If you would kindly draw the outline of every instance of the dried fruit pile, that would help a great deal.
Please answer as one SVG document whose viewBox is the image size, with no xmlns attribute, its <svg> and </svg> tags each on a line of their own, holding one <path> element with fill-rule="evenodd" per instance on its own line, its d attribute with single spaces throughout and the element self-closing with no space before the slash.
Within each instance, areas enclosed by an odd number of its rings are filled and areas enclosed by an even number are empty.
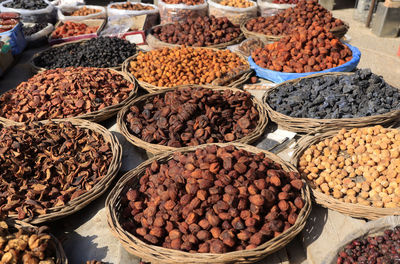
<svg viewBox="0 0 400 264">
<path fill-rule="evenodd" d="M 303 183 L 299 178 L 298 173 L 284 171 L 280 165 L 265 157 L 263 153 L 255 154 L 242 150 L 238 150 L 234 146 L 220 147 L 213 145 L 188 153 L 175 153 L 173 159 L 165 163 L 153 162 L 146 170 L 145 174 L 140 178 L 140 190 L 129 190 L 122 202 L 124 208 L 120 220 L 123 228 L 150 244 L 183 251 L 205 253 L 222 253 L 239 250 L 252 249 L 277 236 L 295 224 L 299 213 L 304 204 L 300 194 Z"/>
<path fill-rule="evenodd" d="M 31 218 L 35 216 L 46 214 L 49 208 L 64 205 L 88 191 L 106 175 L 112 157 L 112 153 L 109 145 L 100 134 L 87 129 L 74 126 L 69 122 L 58 123 L 50 122 L 46 124 L 29 124 L 21 126 L 4 127 L 0 132 L 0 206 L 2 211 L 17 215 L 19 219 Z"/>
<path fill-rule="evenodd" d="M 68 21 L 66 21 L 63 25 L 56 28 L 53 32 L 51 36 L 53 39 L 66 38 L 68 37 L 81 35 L 95 33 L 99 27 L 97 26 L 89 26 L 84 23 L 80 23 Z"/>
<path fill-rule="evenodd" d="M 154 8 L 155 7 L 143 5 L 139 3 L 135 3 L 127 2 L 126 3 L 120 4 L 115 4 L 111 5 L 111 8 L 126 10 L 133 10 L 138 11 L 149 10 L 153 10 Z"/>
<path fill-rule="evenodd" d="M 20 228 L 10 228 L 5 221 L 1 221 L 0 224 L 0 262 L 5 264 L 12 263 L 29 263 L 52 264 L 56 264 L 56 253 L 49 245 L 51 238 L 51 236 L 39 230 L 38 234 L 34 233 L 29 230 Z"/>
<path fill-rule="evenodd" d="M 60 118 L 73 117 L 103 109 L 103 108 L 120 103 L 128 97 L 130 93 L 134 88 L 133 84 L 123 78 L 123 76 L 108 69 L 79 67 L 75 68 L 66 68 L 49 70 L 38 73 L 26 82 L 22 82 L 18 87 L 3 94 L 0 98 L 0 116 L 19 122 Z"/>
<path fill-rule="evenodd" d="M 95 14 L 101 12 L 101 10 L 99 9 L 90 8 L 83 6 L 85 7 L 80 8 L 69 14 L 69 16 L 87 16 L 93 14 Z"/>
<path fill-rule="evenodd" d="M 140 81 L 146 82 L 159 87 L 171 87 L 186 84 L 211 84 L 215 79 L 239 72 L 248 68 L 247 62 L 238 55 L 228 50 L 215 50 L 203 48 L 178 47 L 176 48 L 167 48 L 152 50 L 148 52 L 139 52 L 138 56 L 129 63 L 129 71 Z"/>
<path fill-rule="evenodd" d="M 254 2 L 253 2 L 249 0 L 223 0 L 218 3 L 225 6 L 227 6 L 239 8 L 245 8 L 250 7 L 255 5 Z"/>
<path fill-rule="evenodd" d="M 227 142 L 242 138 L 252 132 L 257 125 L 259 118 L 259 114 L 251 100 L 251 95 L 246 92 L 218 91 L 210 89 L 200 88 L 182 88 L 160 95 L 154 96 L 152 100 L 141 106 L 132 106 L 126 117 L 126 122 L 130 132 L 146 142 L 174 147 L 192 146 L 206 143 Z"/>
<path fill-rule="evenodd" d="M 400 109 L 400 91 L 386 83 L 383 78 L 374 74 L 368 69 L 357 70 L 353 75 L 329 76 L 322 76 L 314 78 L 306 78 L 294 84 L 285 84 L 274 90 L 268 95 L 267 102 L 274 110 L 285 115 L 298 118 L 309 118 L 326 119 L 349 118 L 371 116 L 386 113 L 395 110 Z"/>
<path fill-rule="evenodd" d="M 272 3 L 281 4 L 296 4 L 300 1 L 296 0 L 273 0 Z"/>
<path fill-rule="evenodd" d="M 42 30 L 49 25 L 46 23 L 36 23 L 32 26 L 26 26 L 24 25 L 22 29 L 23 29 L 24 36 L 30 36 Z"/>
<path fill-rule="evenodd" d="M 344 25 L 343 21 L 340 20 L 333 17 L 332 13 L 327 10 L 315 0 L 301 0 L 295 7 L 287 9 L 274 16 L 266 17 L 259 17 L 249 20 L 246 25 L 246 28 L 251 31 L 268 35 L 278 36 L 283 35 L 289 35 L 299 27 L 309 28 L 313 24 L 323 28 L 327 32 L 336 27 Z"/>
<path fill-rule="evenodd" d="M 17 9 L 21 9 L 34 10 L 43 9 L 47 7 L 48 5 L 45 1 L 41 0 L 14 0 L 4 4 L 4 7 Z"/>
<path fill-rule="evenodd" d="M 400 207 L 400 188 L 397 173 L 400 169 L 400 131 L 396 129 L 386 129 L 380 126 L 357 129 L 355 128 L 351 130 L 342 129 L 337 135 L 330 139 L 326 139 L 308 148 L 301 157 L 299 161 L 299 170 L 303 177 L 307 177 L 314 185 L 317 191 L 330 195 L 343 202 L 360 204 L 368 206 L 391 208 Z"/>
<path fill-rule="evenodd" d="M 347 245 L 345 247 L 338 255 L 337 264 L 355 263 L 362 264 L 375 263 L 380 264 L 399 263 L 400 259 L 400 225 L 392 229 L 385 230 L 383 235 L 377 236 L 372 236 L 364 238 L 360 238 L 353 241 Z"/>
<path fill-rule="evenodd" d="M 201 47 L 214 45 L 229 42 L 237 38 L 241 33 L 240 27 L 238 25 L 234 25 L 226 18 L 216 18 L 213 16 L 205 16 L 203 17 L 198 17 L 195 19 L 189 18 L 186 20 L 157 27 L 153 31 L 153 35 L 158 39 L 164 42 L 174 44 L 194 46 Z"/>
<path fill-rule="evenodd" d="M 169 4 L 177 4 L 194 5 L 198 5 L 203 4 L 206 2 L 203 0 L 162 0 L 164 3 Z"/>
<path fill-rule="evenodd" d="M 251 54 L 254 61 L 258 66 L 275 71 L 291 73 L 317 72 L 336 67 L 345 63 L 352 59 L 352 51 L 331 33 L 326 31 L 320 26 L 314 23 L 308 28 L 298 28 L 298 31 L 294 32 L 289 36 L 287 36 L 274 43 L 267 45 L 263 48 L 258 48 Z"/>
<path fill-rule="evenodd" d="M 129 41 L 118 38 L 99 37 L 88 40 L 82 43 L 73 43 L 49 49 L 42 52 L 40 56 L 35 58 L 34 62 L 36 66 L 48 69 L 83 66 L 84 67 L 99 67 L 104 68 L 120 66 L 126 59 L 136 54 L 136 45 L 129 42 Z"/>
</svg>

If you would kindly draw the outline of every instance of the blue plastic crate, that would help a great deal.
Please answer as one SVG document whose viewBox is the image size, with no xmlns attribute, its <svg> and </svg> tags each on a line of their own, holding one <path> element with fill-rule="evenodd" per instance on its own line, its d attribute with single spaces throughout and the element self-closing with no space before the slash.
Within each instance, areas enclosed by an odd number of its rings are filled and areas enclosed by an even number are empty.
<svg viewBox="0 0 400 264">
<path fill-rule="evenodd" d="M 12 52 L 13 55 L 17 55 L 23 52 L 23 51 L 27 45 L 27 43 L 23 34 L 22 29 L 22 23 L 18 23 L 14 28 L 8 31 L 1 33 L 0 34 L 0 39 L 4 37 L 9 37 L 10 41 Z"/>
</svg>

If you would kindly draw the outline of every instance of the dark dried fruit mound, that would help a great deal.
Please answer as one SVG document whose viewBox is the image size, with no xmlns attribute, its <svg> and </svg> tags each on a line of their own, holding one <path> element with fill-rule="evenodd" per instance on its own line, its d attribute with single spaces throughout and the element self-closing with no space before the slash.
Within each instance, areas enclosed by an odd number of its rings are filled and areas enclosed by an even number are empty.
<svg viewBox="0 0 400 264">
<path fill-rule="evenodd" d="M 10 2 L 3 5 L 8 8 L 22 9 L 33 10 L 43 9 L 47 7 L 48 5 L 45 1 L 41 0 L 14 0 Z"/>
<path fill-rule="evenodd" d="M 220 147 L 213 145 L 187 153 L 175 153 L 172 159 L 167 162 L 153 162 L 140 179 L 140 188 L 129 190 L 122 201 L 122 214 L 120 219 L 122 227 L 149 244 L 190 252 L 209 253 L 221 253 L 254 248 L 277 236 L 294 225 L 304 204 L 301 194 L 303 184 L 298 173 L 284 171 L 281 166 L 268 158 L 262 153 L 255 154 L 242 150 L 238 150 L 234 146 Z"/>
<path fill-rule="evenodd" d="M 109 106 L 119 104 L 128 97 L 130 93 L 134 88 L 133 84 L 124 79 L 122 75 L 116 73 L 108 69 L 79 67 L 75 68 L 70 67 L 43 71 L 34 76 L 26 82 L 22 82 L 18 87 L 3 94 L 0 98 L 0 116 L 16 121 L 21 122 L 39 120 L 73 117 L 100 110 Z"/>
<path fill-rule="evenodd" d="M 211 89 L 201 88 L 181 88 L 161 95 L 157 95 L 145 104 L 138 107 L 132 106 L 126 117 L 127 126 L 134 135 L 149 143 L 164 145 L 175 147 L 193 146 L 206 143 L 229 142 L 244 137 L 253 131 L 257 125 L 259 118 L 259 113 L 251 100 L 251 96 L 248 92 L 217 91 Z"/>
<path fill-rule="evenodd" d="M 30 36 L 40 31 L 49 25 L 46 23 L 37 23 L 32 26 L 23 26 L 23 30 L 24 36 Z"/>
<path fill-rule="evenodd" d="M 123 63 L 128 58 L 136 54 L 136 45 L 129 42 L 129 41 L 118 38 L 99 37 L 97 38 L 93 38 L 83 43 L 73 43 L 54 48 L 51 48 L 41 53 L 41 56 L 34 58 L 34 65 L 48 69 L 83 66 L 84 67 L 99 67 L 101 68 L 116 67 Z"/>
<path fill-rule="evenodd" d="M 374 74 L 368 69 L 362 69 L 349 76 L 324 76 L 304 79 L 295 84 L 286 84 L 275 90 L 268 97 L 268 104 L 276 111 L 291 117 L 324 119 L 349 118 L 369 116 L 386 113 L 400 108 L 400 91 L 386 83 L 383 78 Z"/>
<path fill-rule="evenodd" d="M 268 45 L 263 48 L 258 48 L 251 54 L 254 61 L 258 66 L 275 71 L 290 73 L 294 73 L 317 72 L 336 67 L 345 63 L 352 59 L 352 51 L 331 33 L 325 33 L 323 28 L 315 24 L 308 28 L 298 28 L 298 31 L 294 32 L 289 36 L 285 37 L 278 41 Z"/>
<path fill-rule="evenodd" d="M 189 18 L 186 20 L 173 23 L 154 28 L 153 35 L 158 39 L 166 43 L 201 47 L 214 45 L 229 42 L 237 38 L 241 34 L 240 25 L 233 25 L 227 18 L 223 17 L 219 18 L 205 16 L 203 17 L 199 17 L 195 19 Z"/>
<path fill-rule="evenodd" d="M 84 128 L 77 127 L 68 122 L 58 123 L 50 122 L 46 124 L 34 123 L 21 126 L 4 127 L 0 132 L 0 204 L 1 210 L 17 216 L 21 219 L 25 219 L 40 215 L 46 214 L 49 208 L 64 205 L 93 188 L 106 174 L 112 158 L 112 152 L 109 145 L 100 134 Z"/>
<path fill-rule="evenodd" d="M 363 264 L 375 263 L 378 264 L 393 264 L 400 263 L 400 225 L 392 229 L 385 230 L 383 235 L 363 238 L 357 239 L 346 245 L 344 249 L 338 254 L 337 263 L 340 264 L 354 263 Z"/>
<path fill-rule="evenodd" d="M 344 25 L 343 21 L 334 18 L 331 12 L 328 11 L 315 0 L 302 0 L 295 7 L 287 9 L 274 16 L 266 17 L 259 17 L 252 19 L 247 22 L 246 27 L 249 31 L 275 36 L 286 35 L 290 34 L 299 27 L 303 27 L 307 28 L 314 23 L 321 27 L 327 32 L 334 28 Z"/>
</svg>

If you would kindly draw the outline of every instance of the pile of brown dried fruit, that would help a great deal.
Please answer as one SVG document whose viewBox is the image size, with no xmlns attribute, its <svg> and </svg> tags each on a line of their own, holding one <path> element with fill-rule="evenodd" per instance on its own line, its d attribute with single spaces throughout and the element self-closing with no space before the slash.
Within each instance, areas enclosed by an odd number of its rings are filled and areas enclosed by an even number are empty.
<svg viewBox="0 0 400 264">
<path fill-rule="evenodd" d="M 49 244 L 51 236 L 39 230 L 37 234 L 29 231 L 29 230 L 21 228 L 10 228 L 5 221 L 0 221 L 0 263 L 5 264 L 19 263 L 34 264 L 36 263 L 41 264 L 55 264 L 57 260 L 55 250 L 50 247 Z"/>
<path fill-rule="evenodd" d="M 392 208 L 396 208 L 400 207 L 400 179 L 397 172 L 400 171 L 400 132 L 396 129 L 386 129 L 381 126 L 375 126 L 358 129 L 356 128 L 349 130 L 343 129 L 336 135 L 332 138 L 329 138 L 309 147 L 300 158 L 298 168 L 302 175 L 312 182 L 317 191 L 330 195 L 342 202 L 378 207 Z"/>
<path fill-rule="evenodd" d="M 198 17 L 195 19 L 189 18 L 186 20 L 173 23 L 154 28 L 153 33 L 154 36 L 161 41 L 173 44 L 195 46 L 201 47 L 214 45 L 229 42 L 237 38 L 241 33 L 240 27 L 238 25 L 234 25 L 226 18 L 216 18 L 213 16 L 205 16 L 203 17 Z"/>
<path fill-rule="evenodd" d="M 70 67 L 49 70 L 38 73 L 26 82 L 22 82 L 18 87 L 3 94 L 0 98 L 0 116 L 19 122 L 60 118 L 73 117 L 100 110 L 109 106 L 120 103 L 128 97 L 130 93 L 134 88 L 134 84 L 126 80 L 123 76 L 108 69 L 78 67 L 74 68 Z"/>
<path fill-rule="evenodd" d="M 123 4 L 118 3 L 111 5 L 111 8 L 126 10 L 133 10 L 138 11 L 149 10 L 153 10 L 154 8 L 155 7 L 139 4 L 141 3 L 135 3 L 128 2 L 124 3 L 121 3 Z"/>
<path fill-rule="evenodd" d="M 206 3 L 206 1 L 204 0 L 163 0 L 161 1 L 167 4 L 177 4 L 194 5 L 198 5 Z"/>
<path fill-rule="evenodd" d="M 95 14 L 101 12 L 101 11 L 102 10 L 93 8 L 89 8 L 85 6 L 83 7 L 78 9 L 71 13 L 69 16 L 87 16 L 93 14 Z"/>
<path fill-rule="evenodd" d="M 46 124 L 34 123 L 18 126 L 4 127 L 0 132 L 0 204 L 1 210 L 13 214 L 17 214 L 19 219 L 30 218 L 34 216 L 46 214 L 48 208 L 64 205 L 84 193 L 92 189 L 94 185 L 106 175 L 112 158 L 112 152 L 109 145 L 101 135 L 88 129 L 75 126 L 68 122 L 55 123 L 50 122 Z"/>
<path fill-rule="evenodd" d="M 255 5 L 255 2 L 248 0 L 223 0 L 218 3 L 225 6 L 227 6 L 239 8 L 245 8 L 250 7 Z"/>
<path fill-rule="evenodd" d="M 259 120 L 259 114 L 251 99 L 250 93 L 246 92 L 234 92 L 231 90 L 220 91 L 203 88 L 181 88 L 154 97 L 144 105 L 132 106 L 128 112 L 125 121 L 130 132 L 136 136 L 149 143 L 164 145 L 175 147 L 193 146 L 201 144 L 210 143 L 230 142 L 241 138 L 252 132 L 255 128 Z"/>
<path fill-rule="evenodd" d="M 352 51 L 331 33 L 326 31 L 321 27 L 316 24 L 314 24 L 308 28 L 298 28 L 298 31 L 294 32 L 289 36 L 287 36 L 278 41 L 268 45 L 263 48 L 258 48 L 251 54 L 254 61 L 258 66 L 275 71 L 290 73 L 316 72 L 336 67 L 345 63 L 352 59 Z"/>
<path fill-rule="evenodd" d="M 155 86 L 162 87 L 170 87 L 187 84 L 210 84 L 218 78 L 229 76 L 230 74 L 235 75 L 235 72 L 240 72 L 248 69 L 248 65 L 245 59 L 234 53 L 228 50 L 216 50 L 205 48 L 193 48 L 185 47 L 168 48 L 158 49 L 143 53 L 139 52 L 138 56 L 129 63 L 129 71 L 140 81 L 146 82 Z"/>
<path fill-rule="evenodd" d="M 148 243 L 168 248 L 191 252 L 208 253 L 220 253 L 248 249 L 252 249 L 277 236 L 295 224 L 299 213 L 305 203 L 301 197 L 301 191 L 303 184 L 298 173 L 294 172 L 287 172 L 277 163 L 266 157 L 264 153 L 253 154 L 244 150 L 238 150 L 234 146 L 220 147 L 212 145 L 186 153 L 175 153 L 172 160 L 162 163 L 155 161 L 147 168 L 145 173 L 140 179 L 139 189 L 129 189 L 121 202 L 123 210 L 120 220 L 123 228 Z"/>
<path fill-rule="evenodd" d="M 246 24 L 246 28 L 251 31 L 268 35 L 278 36 L 283 35 L 288 35 L 290 34 L 299 27 L 307 28 L 314 23 L 323 28 L 327 32 L 336 27 L 344 25 L 343 21 L 334 18 L 331 13 L 322 6 L 315 0 L 302 0 L 295 7 L 284 10 L 286 11 L 281 12 L 274 16 L 266 17 L 259 17 L 249 20 Z"/>
</svg>

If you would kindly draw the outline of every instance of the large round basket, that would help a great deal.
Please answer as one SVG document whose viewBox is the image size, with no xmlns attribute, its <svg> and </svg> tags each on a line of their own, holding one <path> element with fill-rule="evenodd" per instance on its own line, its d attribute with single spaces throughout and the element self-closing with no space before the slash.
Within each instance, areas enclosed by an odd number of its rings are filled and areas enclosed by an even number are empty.
<svg viewBox="0 0 400 264">
<path fill-rule="evenodd" d="M 146 41 L 149 46 L 153 49 L 155 49 L 167 47 L 176 47 L 181 46 L 183 45 L 176 44 L 172 44 L 165 42 L 162 41 L 155 37 L 152 33 L 153 33 L 155 28 L 163 27 L 164 26 L 173 24 L 175 23 L 169 23 L 162 25 L 158 25 L 152 28 L 150 32 L 146 37 Z M 226 47 L 240 43 L 244 38 L 244 34 L 242 32 L 239 36 L 231 41 L 223 43 L 207 46 L 208 48 L 225 49 Z"/>
<path fill-rule="evenodd" d="M 112 117 L 122 108 L 134 100 L 137 94 L 138 88 L 138 86 L 134 78 L 129 74 L 119 71 L 117 71 L 111 68 L 106 68 L 110 71 L 117 74 L 122 76 L 127 82 L 133 85 L 133 88 L 126 99 L 117 104 L 108 106 L 104 108 L 91 112 L 90 112 L 69 118 L 74 118 L 83 119 L 94 122 L 100 122 L 108 119 Z"/>
<path fill-rule="evenodd" d="M 110 144 L 110 148 L 113 156 L 105 176 L 93 186 L 93 188 L 84 193 L 62 206 L 53 207 L 48 209 L 46 214 L 34 216 L 33 218 L 21 220 L 33 224 L 40 224 L 46 222 L 51 222 L 75 213 L 83 208 L 103 194 L 108 188 L 117 174 L 122 164 L 122 148 L 118 140 L 112 133 L 102 126 L 98 124 L 86 120 L 70 118 L 72 119 L 52 120 L 51 122 L 61 123 L 62 122 L 70 122 L 75 126 L 82 128 L 88 129 L 102 135 L 105 141 Z M 7 126 L 11 125 L 22 126 L 22 123 L 9 122 Z M 9 214 L 8 217 L 16 220 L 18 219 L 18 215 Z M 49 120 L 39 122 L 44 124 L 50 122 Z"/>
<path fill-rule="evenodd" d="M 125 118 L 131 106 L 135 105 L 138 106 L 142 106 L 149 102 L 154 97 L 159 95 L 163 95 L 168 92 L 175 90 L 176 88 L 164 90 L 155 93 L 149 94 L 144 95 L 136 99 L 126 106 L 118 113 L 117 122 L 119 130 L 124 135 L 126 139 L 134 145 L 139 147 L 143 149 L 152 154 L 157 154 L 162 153 L 166 151 L 171 151 L 179 149 L 177 148 L 155 144 L 151 144 L 144 141 L 131 133 L 126 123 Z M 254 130 L 248 135 L 244 137 L 237 140 L 233 141 L 233 143 L 242 143 L 249 144 L 254 142 L 263 135 L 265 129 L 268 122 L 267 112 L 263 104 L 258 100 L 254 97 L 252 97 L 252 101 L 254 105 L 259 113 L 259 120 Z M 186 85 L 181 88 L 194 88 L 201 87 L 220 91 L 231 90 L 235 92 L 242 92 L 244 91 L 234 88 L 228 87 L 224 87 L 201 85 Z"/>
<path fill-rule="evenodd" d="M 49 250 L 54 254 L 55 260 L 55 264 L 68 264 L 68 260 L 66 256 L 63 248 L 61 243 L 60 243 L 58 239 L 51 234 L 49 234 L 51 238 L 48 245 L 49 245 Z M 6 220 L 6 222 L 9 228 L 17 230 L 17 229 L 21 229 L 29 233 L 30 234 L 39 234 L 39 228 L 30 224 L 20 221 L 10 220 Z"/>
<path fill-rule="evenodd" d="M 303 186 L 302 197 L 306 203 L 300 212 L 296 222 L 293 226 L 278 236 L 261 245 L 254 249 L 231 252 L 222 254 L 202 253 L 192 253 L 155 246 L 146 243 L 136 237 L 122 228 L 120 224 L 121 198 L 131 186 L 138 186 L 140 177 L 144 174 L 146 169 L 154 160 L 166 162 L 171 159 L 174 152 L 169 152 L 156 156 L 142 163 L 135 169 L 130 171 L 124 175 L 110 193 L 106 201 L 106 208 L 108 223 L 114 235 L 117 236 L 124 247 L 129 253 L 140 257 L 146 261 L 157 263 L 253 263 L 282 248 L 292 240 L 303 228 L 311 210 L 311 205 L 309 189 L 305 183 Z M 232 145 L 239 149 L 243 149 L 250 152 L 255 153 L 263 152 L 269 158 L 282 165 L 283 169 L 289 171 L 297 171 L 294 167 L 277 156 L 271 153 L 248 145 L 240 144 L 215 144 L 222 147 Z M 197 148 L 203 148 L 207 145 L 193 147 L 180 149 L 177 153 L 194 152 Z"/>
<path fill-rule="evenodd" d="M 380 208 L 358 204 L 347 203 L 340 201 L 329 195 L 323 193 L 314 189 L 312 183 L 306 179 L 305 179 L 311 187 L 313 199 L 316 203 L 322 206 L 353 217 L 358 218 L 363 218 L 372 220 L 387 216 L 394 215 L 400 215 L 400 208 Z M 320 141 L 334 137 L 338 131 L 329 131 L 331 132 L 324 133 L 314 136 L 305 136 L 300 139 L 296 147 L 295 151 L 291 160 L 291 163 L 297 167 L 299 160 L 304 152 L 312 145 L 319 143 Z"/>
<path fill-rule="evenodd" d="M 245 66 L 237 70 L 234 75 L 224 78 L 220 78 L 213 81 L 210 85 L 221 86 L 226 86 L 238 88 L 248 80 L 249 80 L 252 74 L 252 69 L 251 71 L 250 65 L 245 57 L 238 53 L 234 53 L 236 54 L 245 60 Z M 150 93 L 158 92 L 158 91 L 167 89 L 180 87 L 181 86 L 167 87 L 159 87 L 146 82 L 140 81 L 129 71 L 130 65 L 130 61 L 135 60 L 138 55 L 138 53 L 125 61 L 122 65 L 122 72 L 133 75 L 141 87 L 146 90 Z M 194 49 L 209 49 L 207 48 L 202 48 L 194 47 Z M 219 49 L 211 49 L 217 51 Z"/>
<path fill-rule="evenodd" d="M 304 79 L 313 78 L 317 78 L 323 76 L 335 76 L 350 75 L 354 73 L 323 73 L 313 74 L 306 77 L 286 81 L 266 91 L 263 97 L 263 101 L 266 106 L 270 119 L 281 127 L 290 131 L 301 133 L 320 133 L 337 130 L 339 128 L 351 128 L 378 125 L 387 126 L 392 124 L 400 118 L 400 110 L 391 111 L 387 113 L 371 116 L 352 118 L 330 119 L 300 118 L 291 117 L 278 112 L 272 109 L 268 102 L 268 96 L 275 90 L 286 84 L 296 84 Z"/>
<path fill-rule="evenodd" d="M 254 19 L 255 18 L 251 18 L 241 23 L 240 27 L 244 35 L 247 39 L 252 38 L 260 39 L 263 43 L 267 44 L 278 41 L 282 38 L 286 36 L 287 35 L 281 35 L 277 36 L 271 35 L 267 35 L 260 33 L 252 31 L 249 31 L 246 27 L 247 23 L 252 19 Z M 335 36 L 340 39 L 341 38 L 346 34 L 349 28 L 349 27 L 348 23 L 344 22 L 344 25 L 333 28 L 329 31 Z"/>
<path fill-rule="evenodd" d="M 53 49 L 67 45 L 70 45 L 76 43 L 80 43 L 82 44 L 90 40 L 91 39 L 83 39 L 85 40 L 81 40 L 73 41 L 65 43 L 54 45 L 43 51 L 37 53 L 32 57 L 30 61 L 31 69 L 32 73 L 34 74 L 41 71 L 47 70 L 46 68 L 39 66 L 35 63 L 35 60 L 39 57 L 45 52 L 51 49 Z M 108 68 L 116 70 L 121 70 L 122 66 L 122 63 L 114 67 L 108 67 Z M 139 50 L 138 48 L 137 51 Z"/>
</svg>

